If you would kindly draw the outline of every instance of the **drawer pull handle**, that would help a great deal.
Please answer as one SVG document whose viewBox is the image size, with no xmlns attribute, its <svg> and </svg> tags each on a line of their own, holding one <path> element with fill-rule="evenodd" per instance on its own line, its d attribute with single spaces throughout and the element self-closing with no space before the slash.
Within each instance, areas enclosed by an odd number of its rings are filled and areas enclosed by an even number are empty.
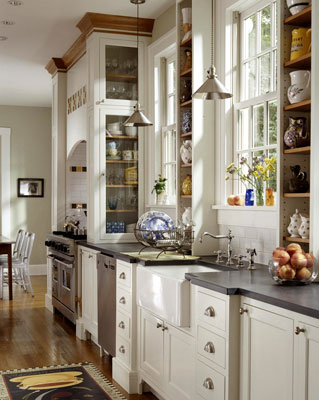
<svg viewBox="0 0 319 400">
<path fill-rule="evenodd" d="M 212 390 L 214 389 L 214 385 L 212 379 L 210 378 L 206 378 L 203 383 L 203 386 L 205 389 Z"/>
<path fill-rule="evenodd" d="M 124 272 L 123 272 L 119 275 L 119 279 L 125 280 L 126 278 L 126 276 Z"/>
<path fill-rule="evenodd" d="M 239 310 L 239 312 L 242 316 L 244 313 L 248 313 L 248 309 L 245 309 L 241 307 Z"/>
<path fill-rule="evenodd" d="M 301 333 L 304 333 L 305 331 L 305 329 L 303 328 L 301 328 L 297 326 L 295 330 L 295 334 L 298 335 Z"/>
<path fill-rule="evenodd" d="M 119 303 L 122 304 L 126 304 L 126 300 L 125 297 L 121 297 L 119 300 Z"/>
<path fill-rule="evenodd" d="M 168 327 L 164 326 L 162 328 L 163 333 L 165 330 L 168 330 Z"/>
<path fill-rule="evenodd" d="M 210 317 L 214 317 L 215 315 L 215 311 L 213 307 L 211 306 L 210 306 L 207 308 L 206 309 L 204 313 L 204 315 Z"/>
<path fill-rule="evenodd" d="M 125 329 L 125 325 L 123 321 L 121 321 L 118 326 L 120 327 L 118 328 Z"/>
<path fill-rule="evenodd" d="M 157 323 L 156 327 L 159 328 L 163 328 L 163 325 L 161 323 Z"/>
<path fill-rule="evenodd" d="M 205 345 L 204 350 L 205 352 L 210 353 L 210 354 L 215 353 L 215 348 L 213 343 L 211 342 L 209 342 Z"/>
<path fill-rule="evenodd" d="M 125 348 L 122 344 L 122 346 L 120 346 L 119 351 L 120 353 L 124 354 L 125 352 Z"/>
</svg>

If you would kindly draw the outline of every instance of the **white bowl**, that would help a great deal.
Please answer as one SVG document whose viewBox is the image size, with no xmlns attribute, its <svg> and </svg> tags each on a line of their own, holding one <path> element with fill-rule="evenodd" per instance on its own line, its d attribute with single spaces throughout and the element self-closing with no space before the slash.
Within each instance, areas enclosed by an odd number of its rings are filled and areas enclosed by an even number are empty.
<svg viewBox="0 0 319 400">
<path fill-rule="evenodd" d="M 309 1 L 311 0 L 287 0 L 287 5 L 289 10 L 292 15 L 294 15 L 300 12 L 309 6 L 311 2 Z M 308 4 L 305 4 L 306 3 Z"/>
<path fill-rule="evenodd" d="M 116 131 L 120 130 L 121 123 L 119 122 L 115 122 L 113 123 L 109 123 L 107 124 L 107 128 L 109 131 L 113 130 L 117 130 Z"/>
<path fill-rule="evenodd" d="M 126 126 L 125 129 L 125 134 L 128 136 L 137 136 L 137 127 Z"/>
</svg>

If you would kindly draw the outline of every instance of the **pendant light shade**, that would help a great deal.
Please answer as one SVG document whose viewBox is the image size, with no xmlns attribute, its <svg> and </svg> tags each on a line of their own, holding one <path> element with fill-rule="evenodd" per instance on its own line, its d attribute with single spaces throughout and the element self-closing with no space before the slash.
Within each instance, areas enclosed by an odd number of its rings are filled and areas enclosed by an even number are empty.
<svg viewBox="0 0 319 400">
<path fill-rule="evenodd" d="M 124 122 L 124 126 L 137 127 L 141 127 L 152 126 L 153 124 L 149 120 L 143 113 L 137 96 L 137 102 L 135 106 L 134 107 L 134 111 L 132 115 Z M 130 0 L 131 3 L 136 5 L 137 7 L 137 51 L 139 47 L 139 5 L 145 3 L 145 0 Z"/>
<path fill-rule="evenodd" d="M 213 65 L 208 72 L 207 79 L 199 89 L 194 93 L 192 97 L 196 99 L 209 100 L 215 100 L 226 99 L 232 97 L 232 95 L 218 79 L 216 73 L 216 69 Z"/>
<path fill-rule="evenodd" d="M 124 126 L 129 126 L 140 127 L 151 126 L 153 125 L 143 113 L 140 107 L 140 105 L 141 104 L 137 103 L 134 108 L 134 111 L 132 115 L 124 122 Z"/>
</svg>

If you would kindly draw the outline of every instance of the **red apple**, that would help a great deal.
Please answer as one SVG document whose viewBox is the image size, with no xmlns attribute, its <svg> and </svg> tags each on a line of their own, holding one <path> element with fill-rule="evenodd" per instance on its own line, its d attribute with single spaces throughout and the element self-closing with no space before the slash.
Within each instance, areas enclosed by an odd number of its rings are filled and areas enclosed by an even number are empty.
<svg viewBox="0 0 319 400">
<path fill-rule="evenodd" d="M 287 265 L 284 265 L 280 268 L 279 275 L 280 278 L 288 280 L 292 280 L 295 278 L 296 272 L 289 264 L 285 264 Z"/>
<path fill-rule="evenodd" d="M 307 267 L 307 261 L 308 263 L 306 256 L 301 253 L 294 253 L 291 257 L 291 263 L 292 267 L 293 267 L 299 270 L 300 269 L 306 267 Z"/>
<path fill-rule="evenodd" d="M 281 267 L 279 265 L 275 270 L 275 274 L 279 277 L 280 277 L 280 271 Z"/>
<path fill-rule="evenodd" d="M 241 195 L 235 195 L 234 198 L 234 205 L 237 206 L 243 206 L 244 204 L 244 197 Z"/>
<path fill-rule="evenodd" d="M 284 250 L 280 248 L 278 248 L 273 251 L 273 258 L 274 260 L 277 259 L 279 260 L 279 265 L 281 266 L 286 264 L 289 262 L 290 258 L 289 254 Z"/>
<path fill-rule="evenodd" d="M 300 245 L 296 243 L 293 243 L 289 244 L 286 248 L 286 250 L 289 254 L 291 257 L 294 253 L 298 252 L 296 253 L 302 253 L 302 249 Z"/>
<path fill-rule="evenodd" d="M 307 268 L 306 267 L 299 269 L 296 273 L 296 278 L 299 280 L 309 280 L 312 274 L 310 270 Z"/>
<path fill-rule="evenodd" d="M 307 261 L 307 268 L 312 268 L 313 266 L 313 261 L 314 257 L 313 254 L 307 253 L 305 254 Z"/>
</svg>

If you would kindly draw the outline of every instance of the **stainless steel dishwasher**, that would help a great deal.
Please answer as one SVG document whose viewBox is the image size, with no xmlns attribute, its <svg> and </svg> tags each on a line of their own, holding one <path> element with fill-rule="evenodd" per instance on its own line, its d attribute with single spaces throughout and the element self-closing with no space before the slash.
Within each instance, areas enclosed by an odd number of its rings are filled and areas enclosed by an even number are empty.
<svg viewBox="0 0 319 400">
<path fill-rule="evenodd" d="M 98 343 L 106 352 L 112 356 L 115 356 L 116 336 L 116 259 L 105 255 L 99 254 L 97 259 L 98 275 Z"/>
</svg>

